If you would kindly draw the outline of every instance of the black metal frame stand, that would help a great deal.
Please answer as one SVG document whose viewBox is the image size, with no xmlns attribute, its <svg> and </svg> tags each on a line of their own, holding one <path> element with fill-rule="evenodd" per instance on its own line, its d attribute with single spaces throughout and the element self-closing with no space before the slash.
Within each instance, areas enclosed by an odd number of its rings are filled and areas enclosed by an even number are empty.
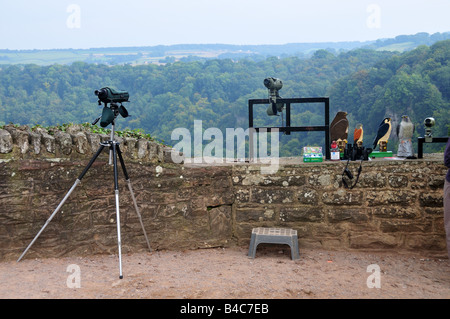
<svg viewBox="0 0 450 319">
<path fill-rule="evenodd" d="M 426 143 L 447 143 L 449 137 L 432 137 L 428 138 L 424 137 L 418 137 L 418 157 L 419 159 L 423 158 L 423 144 Z M 429 142 L 428 140 L 429 138 Z"/>
<path fill-rule="evenodd" d="M 251 99 L 248 101 L 249 113 L 249 159 L 252 160 L 254 156 L 253 151 L 253 133 L 262 129 L 269 131 L 273 130 L 277 130 L 280 132 L 284 132 L 289 136 L 291 132 L 310 131 L 325 131 L 325 157 L 327 160 L 331 160 L 330 145 L 330 139 L 329 124 L 330 120 L 329 113 L 329 97 L 316 97 L 314 98 L 277 98 L 276 103 L 284 103 L 286 107 L 286 126 L 276 127 L 253 127 L 253 108 L 255 104 L 270 104 L 269 99 Z M 291 126 L 291 104 L 298 104 L 300 103 L 324 103 L 325 109 L 325 125 L 321 126 Z"/>
</svg>

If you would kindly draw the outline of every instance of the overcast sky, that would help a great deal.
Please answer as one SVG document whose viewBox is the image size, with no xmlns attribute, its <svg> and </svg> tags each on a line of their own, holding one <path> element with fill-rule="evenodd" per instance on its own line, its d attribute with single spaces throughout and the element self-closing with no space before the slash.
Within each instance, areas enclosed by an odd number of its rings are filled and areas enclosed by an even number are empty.
<svg viewBox="0 0 450 319">
<path fill-rule="evenodd" d="M 277 44 L 311 42 L 363 41 L 393 37 L 403 34 L 446 32 L 450 30 L 450 0 L 313 0 L 308 1 L 300 0 L 143 0 L 42 0 L 35 1 L 26 0 L 2 0 L 0 7 L 0 49 L 29 49 L 84 48 L 132 46 L 152 46 L 156 45 L 212 43 L 233 44 Z"/>
</svg>

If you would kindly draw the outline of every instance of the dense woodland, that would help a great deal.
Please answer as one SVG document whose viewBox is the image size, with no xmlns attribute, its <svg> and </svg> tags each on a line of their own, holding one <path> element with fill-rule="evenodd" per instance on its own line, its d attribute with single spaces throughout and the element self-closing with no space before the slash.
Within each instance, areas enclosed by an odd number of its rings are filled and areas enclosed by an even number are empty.
<svg viewBox="0 0 450 319">
<path fill-rule="evenodd" d="M 226 128 L 248 128 L 248 99 L 267 98 L 268 92 L 263 83 L 264 78 L 271 76 L 282 79 L 284 84 L 279 94 L 284 98 L 330 96 L 330 114 L 331 120 L 339 109 L 348 112 L 350 123 L 350 140 L 356 123 L 363 123 L 365 133 L 364 144 L 370 148 L 379 123 L 386 116 L 391 116 L 395 128 L 403 114 L 409 115 L 416 125 L 416 137 L 424 135 L 423 120 L 432 115 L 436 120 L 436 125 L 433 129 L 434 136 L 448 136 L 450 127 L 450 39 L 402 53 L 364 49 L 357 49 L 337 54 L 326 50 L 318 50 L 310 58 L 288 57 L 270 57 L 260 61 L 222 59 L 169 63 L 165 65 L 123 65 L 111 66 L 78 62 L 67 65 L 2 65 L 0 71 L 0 125 L 8 123 L 49 126 L 67 123 L 80 123 L 91 122 L 101 114 L 102 107 L 98 105 L 94 90 L 107 86 L 130 92 L 130 103 L 125 104 L 132 117 L 117 120 L 117 129 L 141 129 L 158 139 L 172 145 L 171 134 L 175 128 L 184 127 L 192 131 L 194 120 L 203 120 L 203 129 L 216 127 L 225 132 Z M 323 133 L 315 132 L 308 133 L 298 132 L 281 138 L 281 156 L 299 155 L 303 146 L 312 145 L 324 146 Z M 292 126 L 323 125 L 324 121 L 323 107 L 315 105 L 294 105 L 292 112 Z M 283 117 L 268 117 L 265 106 L 255 111 L 255 126 L 281 126 Z M 387 148 L 395 152 L 397 141 L 394 130 Z M 443 145 L 428 145 L 426 151 L 442 150 Z"/>
</svg>

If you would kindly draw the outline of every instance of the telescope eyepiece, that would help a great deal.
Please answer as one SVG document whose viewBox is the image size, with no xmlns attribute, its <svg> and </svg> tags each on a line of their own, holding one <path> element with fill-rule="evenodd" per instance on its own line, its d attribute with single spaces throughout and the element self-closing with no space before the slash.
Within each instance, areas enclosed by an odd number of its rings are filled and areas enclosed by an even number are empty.
<svg viewBox="0 0 450 319">
<path fill-rule="evenodd" d="M 265 79 L 264 80 L 263 84 L 264 82 L 265 87 L 269 89 L 270 90 L 281 90 L 281 89 L 283 86 L 282 80 L 281 80 L 277 78 L 270 77 Z"/>
<path fill-rule="evenodd" d="M 102 100 L 108 97 L 108 93 L 107 89 L 103 88 L 99 90 L 95 90 L 94 94 L 101 100 Z"/>
<path fill-rule="evenodd" d="M 431 117 L 429 117 L 424 120 L 424 125 L 428 128 L 430 128 L 434 126 L 435 124 L 435 119 Z"/>
</svg>

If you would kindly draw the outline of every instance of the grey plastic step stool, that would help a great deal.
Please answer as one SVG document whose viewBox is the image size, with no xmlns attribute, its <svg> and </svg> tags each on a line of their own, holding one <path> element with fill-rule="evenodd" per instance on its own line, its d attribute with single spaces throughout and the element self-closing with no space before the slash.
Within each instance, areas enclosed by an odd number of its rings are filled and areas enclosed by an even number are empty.
<svg viewBox="0 0 450 319">
<path fill-rule="evenodd" d="M 291 249 L 291 256 L 292 260 L 300 259 L 299 254 L 297 231 L 292 229 L 280 228 L 269 228 L 259 227 L 257 228 L 253 228 L 251 236 L 251 239 L 249 248 L 248 257 L 255 258 L 256 251 L 258 244 L 262 243 L 285 244 L 289 245 Z"/>
</svg>

